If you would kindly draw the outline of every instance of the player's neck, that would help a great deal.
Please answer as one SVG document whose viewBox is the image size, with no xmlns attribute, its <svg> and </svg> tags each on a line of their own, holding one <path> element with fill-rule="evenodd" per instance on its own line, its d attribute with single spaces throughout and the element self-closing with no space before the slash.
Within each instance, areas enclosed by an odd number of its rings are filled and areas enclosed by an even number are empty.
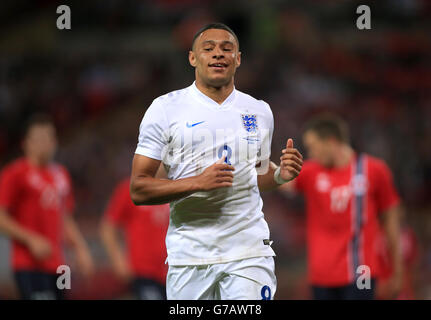
<svg viewBox="0 0 431 320">
<path fill-rule="evenodd" d="M 39 157 L 31 155 L 26 155 L 26 159 L 30 162 L 30 164 L 36 167 L 43 167 L 47 165 L 49 161 L 45 161 Z"/>
<path fill-rule="evenodd" d="M 195 83 L 197 88 L 204 94 L 219 104 L 222 104 L 226 99 L 232 92 L 234 88 L 233 80 L 228 84 L 224 86 L 219 87 L 215 87 L 208 85 L 204 83 L 198 78 L 197 78 Z"/>
<path fill-rule="evenodd" d="M 342 144 L 344 145 L 340 145 L 339 150 L 336 154 L 334 158 L 334 167 L 337 168 L 342 168 L 347 166 L 350 162 L 353 156 L 354 156 L 354 152 L 352 148 L 348 145 Z"/>
</svg>

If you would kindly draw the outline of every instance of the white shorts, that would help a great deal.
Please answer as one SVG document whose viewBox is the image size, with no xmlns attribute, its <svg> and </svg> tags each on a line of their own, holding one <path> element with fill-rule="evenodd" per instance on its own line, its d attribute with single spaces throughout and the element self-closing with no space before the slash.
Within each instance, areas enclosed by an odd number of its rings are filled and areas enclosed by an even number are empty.
<svg viewBox="0 0 431 320">
<path fill-rule="evenodd" d="M 168 300 L 266 300 L 273 299 L 276 289 L 276 279 L 274 269 L 274 261 L 273 257 L 256 257 L 226 263 L 205 265 L 183 266 L 169 266 L 166 283 Z"/>
</svg>

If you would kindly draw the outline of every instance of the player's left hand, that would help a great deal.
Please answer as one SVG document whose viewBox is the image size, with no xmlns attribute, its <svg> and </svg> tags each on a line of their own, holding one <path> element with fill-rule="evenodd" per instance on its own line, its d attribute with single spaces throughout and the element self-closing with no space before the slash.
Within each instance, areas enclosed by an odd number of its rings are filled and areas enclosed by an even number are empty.
<svg viewBox="0 0 431 320">
<path fill-rule="evenodd" d="M 301 170 L 303 162 L 303 157 L 299 151 L 293 147 L 293 139 L 288 139 L 286 144 L 286 148 L 282 150 L 282 155 L 280 158 L 281 162 L 280 163 L 280 177 L 285 180 L 292 180 L 298 176 Z"/>
</svg>

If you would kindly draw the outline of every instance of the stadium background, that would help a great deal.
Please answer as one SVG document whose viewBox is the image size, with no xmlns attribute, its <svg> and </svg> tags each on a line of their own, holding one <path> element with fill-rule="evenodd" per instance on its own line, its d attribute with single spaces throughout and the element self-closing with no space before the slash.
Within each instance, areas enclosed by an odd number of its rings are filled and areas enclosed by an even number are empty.
<svg viewBox="0 0 431 320">
<path fill-rule="evenodd" d="M 36 111 L 48 112 L 56 121 L 60 143 L 57 158 L 71 171 L 77 202 L 76 217 L 96 259 L 98 271 L 92 280 L 86 282 L 72 274 L 72 298 L 128 298 L 124 287 L 113 277 L 99 239 L 98 225 L 107 201 L 116 183 L 129 174 L 131 161 L 136 144 L 139 124 L 146 109 L 154 98 L 169 91 L 187 86 L 193 81 L 194 73 L 187 61 L 187 52 L 194 32 L 206 22 L 221 21 L 232 27 L 239 37 L 242 54 L 242 64 L 236 75 L 236 88 L 270 103 L 274 114 L 273 160 L 278 161 L 278 154 L 288 137 L 292 137 L 302 153 L 301 126 L 310 115 L 322 110 L 336 111 L 346 119 L 351 127 L 352 142 L 356 148 L 385 159 L 393 171 L 396 185 L 404 201 L 408 222 L 418 237 L 419 251 L 415 269 L 415 293 L 418 298 L 431 299 L 431 115 L 431 2 L 424 0 L 387 0 L 371 2 L 372 30 L 359 31 L 356 27 L 356 7 L 363 2 L 345 1 L 262 1 L 254 0 L 232 1 L 160 0 L 148 1 L 26 1 L 0 2 L 0 168 L 20 154 L 20 138 L 23 122 Z M 306 278 L 305 239 L 303 204 L 301 198 L 289 198 L 276 191 L 264 195 L 264 211 L 268 221 L 277 254 L 278 299 L 300 299 L 309 297 Z M 16 294 L 9 266 L 9 249 L 7 239 L 0 236 L 0 298 L 14 298 Z M 56 29 L 56 6 L 67 3 L 71 8 L 72 30 Z"/>
</svg>

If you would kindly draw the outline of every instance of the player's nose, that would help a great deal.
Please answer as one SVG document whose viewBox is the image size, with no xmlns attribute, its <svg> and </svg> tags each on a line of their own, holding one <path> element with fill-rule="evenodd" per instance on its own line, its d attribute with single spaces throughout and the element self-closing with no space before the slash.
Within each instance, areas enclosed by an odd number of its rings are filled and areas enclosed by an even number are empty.
<svg viewBox="0 0 431 320">
<path fill-rule="evenodd" d="M 220 49 L 222 48 L 216 47 L 214 51 L 214 53 L 213 58 L 217 59 L 224 58 L 224 55 L 223 50 Z"/>
<path fill-rule="evenodd" d="M 217 54 L 212 57 L 217 60 L 224 58 L 224 55 L 222 54 Z"/>
</svg>

